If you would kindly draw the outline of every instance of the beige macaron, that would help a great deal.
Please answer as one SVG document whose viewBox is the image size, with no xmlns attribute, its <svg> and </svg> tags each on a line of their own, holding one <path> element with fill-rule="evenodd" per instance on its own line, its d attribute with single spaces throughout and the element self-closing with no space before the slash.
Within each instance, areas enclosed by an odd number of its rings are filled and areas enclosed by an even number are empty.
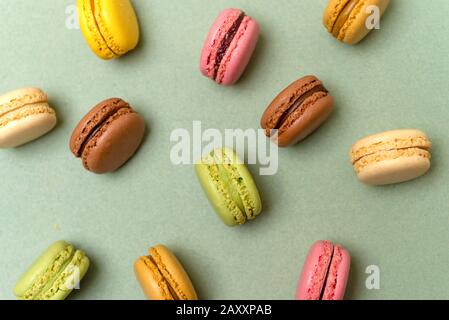
<svg viewBox="0 0 449 320">
<path fill-rule="evenodd" d="M 136 277 L 140 284 L 146 296 L 152 300 L 197 300 L 197 294 L 188 275 L 182 265 L 172 252 L 165 245 L 157 245 L 149 250 L 149 255 L 141 257 L 135 262 L 134 267 Z"/>
<path fill-rule="evenodd" d="M 425 133 L 421 131 L 412 129 L 403 129 L 384 132 L 366 137 L 354 144 L 350 151 L 350 159 L 356 173 L 360 181 L 372 185 L 385 185 L 403 182 L 411 180 L 423 175 L 430 169 L 431 164 L 430 160 L 431 156 L 430 150 L 432 146 L 431 142 Z"/>
<path fill-rule="evenodd" d="M 361 41 L 377 24 L 376 19 L 380 19 L 383 14 L 389 5 L 390 0 L 330 0 L 325 10 L 323 17 L 323 23 L 329 33 L 342 42 L 352 45 Z"/>
<path fill-rule="evenodd" d="M 55 126 L 57 122 L 56 113 L 49 105 L 47 95 L 41 90 L 37 88 L 23 88 L 5 94 L 0 97 L 0 148 L 12 148 L 22 145 L 38 138 L 52 130 Z"/>
</svg>

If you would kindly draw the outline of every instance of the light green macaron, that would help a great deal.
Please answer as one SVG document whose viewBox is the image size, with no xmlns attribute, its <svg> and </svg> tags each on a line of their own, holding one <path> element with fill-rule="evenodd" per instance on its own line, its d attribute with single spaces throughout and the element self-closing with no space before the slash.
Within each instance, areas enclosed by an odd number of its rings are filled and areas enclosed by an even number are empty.
<svg viewBox="0 0 449 320">
<path fill-rule="evenodd" d="M 238 157 L 234 151 L 226 148 L 221 148 L 213 151 L 208 155 L 203 157 L 196 165 L 196 172 L 202 187 L 214 209 L 226 225 L 233 226 L 244 224 L 247 220 L 251 220 L 257 217 L 262 211 L 262 205 L 258 190 L 254 181 L 250 173 L 245 165 Z"/>
<path fill-rule="evenodd" d="M 70 244 L 64 241 L 57 241 L 48 248 L 30 267 L 17 283 L 14 289 L 14 293 L 18 299 L 25 300 L 64 300 L 79 283 L 86 273 L 89 267 L 89 260 L 83 251 L 77 250 Z"/>
</svg>

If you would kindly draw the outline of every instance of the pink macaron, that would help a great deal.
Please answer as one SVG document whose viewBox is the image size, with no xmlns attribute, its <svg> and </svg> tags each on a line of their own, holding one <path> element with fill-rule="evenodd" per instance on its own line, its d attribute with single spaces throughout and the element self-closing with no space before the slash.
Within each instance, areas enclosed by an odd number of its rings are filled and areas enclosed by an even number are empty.
<svg viewBox="0 0 449 320">
<path fill-rule="evenodd" d="M 207 77 L 222 85 L 232 85 L 237 82 L 245 70 L 256 47 L 259 36 L 259 27 L 256 21 L 246 15 L 241 9 L 226 9 L 218 17 L 212 27 L 206 40 L 201 54 L 200 67 L 202 74 Z"/>
<path fill-rule="evenodd" d="M 350 255 L 346 249 L 339 245 L 335 245 L 328 241 L 319 241 L 314 244 L 310 250 L 302 271 L 301 277 L 297 288 L 296 295 L 296 300 L 342 300 L 344 296 L 350 268 Z"/>
</svg>

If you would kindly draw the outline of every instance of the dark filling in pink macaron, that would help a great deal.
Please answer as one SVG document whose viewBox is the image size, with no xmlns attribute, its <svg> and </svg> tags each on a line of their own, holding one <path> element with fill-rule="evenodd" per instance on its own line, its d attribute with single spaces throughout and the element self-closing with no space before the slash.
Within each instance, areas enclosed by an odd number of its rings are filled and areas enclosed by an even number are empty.
<svg viewBox="0 0 449 320">
<path fill-rule="evenodd" d="M 326 274 L 320 296 L 320 300 L 334 300 L 336 292 L 338 277 L 339 266 L 343 263 L 343 249 L 340 245 L 335 245 L 332 252 L 331 259 Z M 339 285 L 346 287 L 346 283 L 342 284 Z"/>
<path fill-rule="evenodd" d="M 231 44 L 239 29 L 246 15 L 243 11 L 238 18 L 233 24 L 223 39 L 218 49 L 215 61 L 214 70 L 214 80 L 216 80 L 218 73 L 219 68 L 224 57 Z"/>
<path fill-rule="evenodd" d="M 310 97 L 314 94 L 320 92 L 328 93 L 327 89 L 322 85 L 319 85 L 305 93 L 299 96 L 286 111 L 282 114 L 274 128 L 275 129 L 280 129 L 284 123 L 292 113 L 293 113 Z"/>
<path fill-rule="evenodd" d="M 332 250 L 330 256 L 329 262 L 326 271 L 325 276 L 323 280 L 322 286 L 319 298 L 319 300 L 323 300 L 323 297 L 325 293 L 330 271 L 332 267 L 332 262 L 334 261 L 335 255 L 335 249 L 336 249 L 334 245 L 332 245 Z"/>
</svg>

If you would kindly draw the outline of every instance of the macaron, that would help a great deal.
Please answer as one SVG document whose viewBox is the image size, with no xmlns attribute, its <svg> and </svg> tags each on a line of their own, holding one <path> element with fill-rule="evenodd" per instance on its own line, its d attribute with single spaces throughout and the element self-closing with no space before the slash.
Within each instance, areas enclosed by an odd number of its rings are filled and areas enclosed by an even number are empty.
<svg viewBox="0 0 449 320">
<path fill-rule="evenodd" d="M 80 288 L 79 280 L 81 282 L 89 267 L 89 259 L 83 251 L 75 249 L 72 245 L 64 241 L 57 241 L 50 246 L 29 268 L 18 281 L 14 289 L 14 293 L 18 299 L 25 300 L 63 300 L 71 293 L 74 288 Z"/>
<path fill-rule="evenodd" d="M 19 146 L 34 140 L 42 136 L 52 130 L 55 126 L 57 122 L 56 112 L 49 106 L 47 94 L 40 89 L 36 88 L 23 88 L 5 94 L 0 97 L 0 148 L 11 148 Z"/>
<path fill-rule="evenodd" d="M 259 37 L 260 28 L 258 24 L 254 19 L 247 15 L 242 10 L 230 8 L 223 11 L 215 21 L 207 37 L 202 50 L 200 62 L 200 69 L 203 75 L 213 80 L 218 84 L 223 85 L 233 85 L 238 81 L 246 68 L 255 50 Z"/>
<path fill-rule="evenodd" d="M 139 23 L 131 1 L 129 0 L 77 0 L 77 6 L 81 30 L 89 46 L 97 56 L 103 59 L 108 60 L 122 56 L 136 47 L 139 41 Z"/>
<path fill-rule="evenodd" d="M 413 129 L 405 129 L 384 132 L 366 137 L 354 144 L 350 151 L 350 159 L 359 180 L 367 184 L 374 185 L 386 185 L 408 181 L 424 175 L 430 168 L 431 164 L 431 151 L 432 144 L 428 137 L 424 132 Z"/>
<path fill-rule="evenodd" d="M 148 299 L 155 300 L 197 300 L 197 294 L 190 279 L 183 266 L 172 252 L 165 245 L 158 245 L 149 249 L 149 255 L 141 257 L 135 262 L 134 267 L 136 277 Z"/>
<path fill-rule="evenodd" d="M 278 144 L 279 147 L 287 147 L 295 144 L 303 140 L 323 124 L 329 117 L 333 111 L 334 101 L 322 82 L 316 76 L 307 76 L 297 80 L 285 89 L 273 100 L 264 113 L 261 120 L 261 127 L 265 130 L 265 134 Z"/>
<path fill-rule="evenodd" d="M 356 44 L 362 40 L 373 29 L 376 23 L 373 23 L 377 13 L 379 20 L 389 5 L 390 0 L 330 0 L 324 12 L 323 19 L 323 23 L 329 33 L 339 40 L 350 45 Z M 377 8 L 377 12 L 371 8 Z M 371 26 L 369 22 L 374 25 Z"/>
<path fill-rule="evenodd" d="M 296 300 L 343 300 L 349 275 L 350 267 L 350 256 L 347 250 L 340 245 L 335 245 L 329 241 L 318 241 L 311 247 L 302 271 L 301 277 L 297 287 L 296 296 Z"/>
<path fill-rule="evenodd" d="M 262 209 L 261 199 L 256 185 L 250 173 L 244 163 L 240 160 L 235 152 L 227 148 L 219 148 L 206 155 L 195 165 L 198 178 L 203 189 L 210 203 L 216 212 L 225 224 L 229 226 L 241 225 L 249 220 L 253 220 L 261 213 Z"/>
<path fill-rule="evenodd" d="M 81 158 L 85 168 L 90 171 L 99 174 L 107 173 L 115 171 L 128 161 L 135 153 L 138 149 L 142 141 L 145 131 L 145 123 L 143 118 L 126 102 L 119 98 L 112 98 L 103 101 L 96 105 L 79 123 L 74 130 L 70 140 L 70 149 L 75 156 Z"/>
</svg>

